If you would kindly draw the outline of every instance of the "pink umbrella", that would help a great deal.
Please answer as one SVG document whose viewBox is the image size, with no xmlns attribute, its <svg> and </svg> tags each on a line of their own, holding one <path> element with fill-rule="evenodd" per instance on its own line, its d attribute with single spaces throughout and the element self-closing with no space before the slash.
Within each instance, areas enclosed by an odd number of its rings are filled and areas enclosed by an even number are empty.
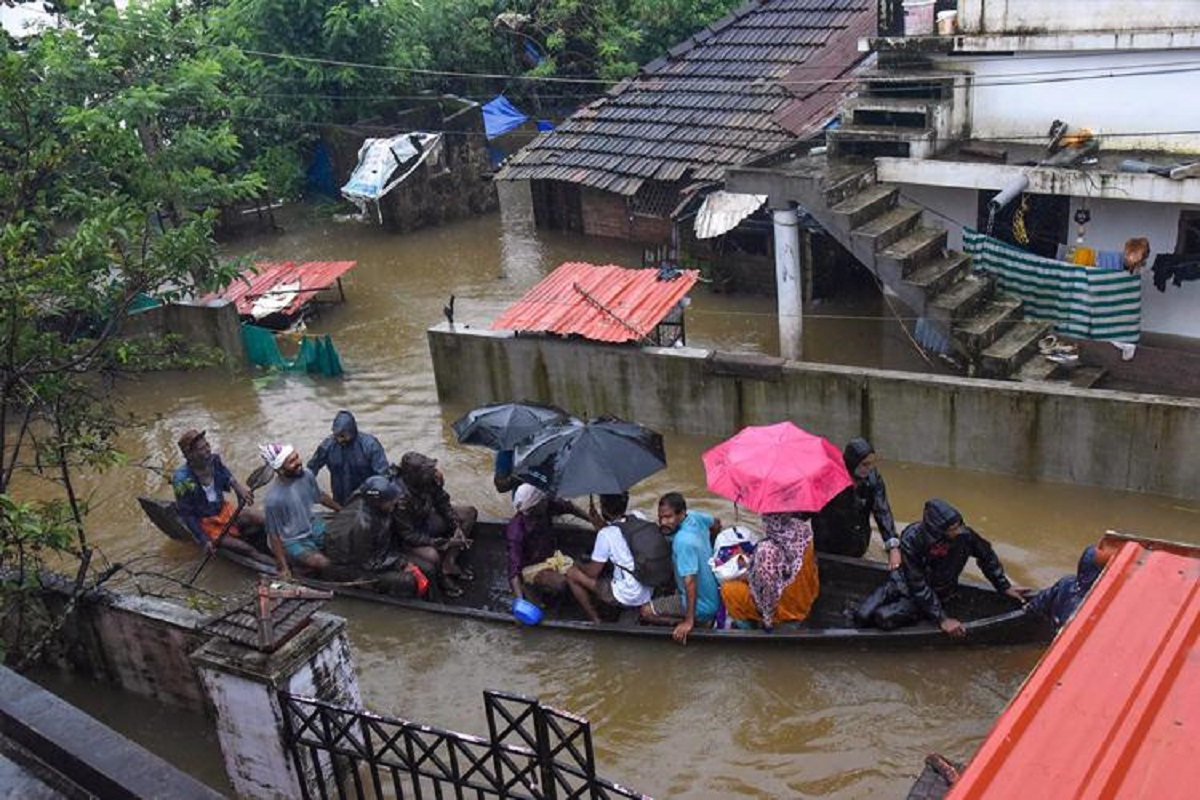
<svg viewBox="0 0 1200 800">
<path fill-rule="evenodd" d="M 797 511 L 815 512 L 852 483 L 840 451 L 825 438 L 806 432 L 789 421 L 766 426 L 748 426 L 728 440 L 712 448 L 703 455 L 708 489 L 758 513 Z"/>
</svg>

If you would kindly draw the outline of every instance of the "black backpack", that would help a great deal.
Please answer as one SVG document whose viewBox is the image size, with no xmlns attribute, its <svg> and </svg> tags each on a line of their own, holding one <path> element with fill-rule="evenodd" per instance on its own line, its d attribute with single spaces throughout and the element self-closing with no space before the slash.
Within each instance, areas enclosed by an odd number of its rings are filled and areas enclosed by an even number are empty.
<svg viewBox="0 0 1200 800">
<path fill-rule="evenodd" d="M 674 578 L 671 543 L 662 533 L 658 525 L 653 522 L 631 516 L 617 525 L 633 555 L 634 563 L 633 576 L 644 586 L 654 588 L 666 586 L 672 583 Z"/>
</svg>

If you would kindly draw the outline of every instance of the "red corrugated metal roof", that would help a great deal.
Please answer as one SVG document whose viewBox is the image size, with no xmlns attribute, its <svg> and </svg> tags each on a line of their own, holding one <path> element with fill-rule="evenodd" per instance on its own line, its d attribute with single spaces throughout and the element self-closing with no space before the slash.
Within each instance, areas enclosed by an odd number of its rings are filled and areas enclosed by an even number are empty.
<svg viewBox="0 0 1200 800">
<path fill-rule="evenodd" d="M 492 324 L 492 329 L 555 333 L 563 335 L 576 334 L 592 340 L 608 342 L 638 341 L 652 333 L 655 327 L 688 292 L 699 278 L 696 270 L 682 270 L 679 278 L 660 282 L 657 269 L 633 269 L 613 265 L 599 266 L 585 263 L 569 262 L 561 265 L 531 289 Z"/>
<path fill-rule="evenodd" d="M 255 301 L 281 284 L 291 284 L 299 279 L 300 289 L 296 296 L 281 312 L 288 317 L 298 312 L 303 305 L 313 299 L 316 292 L 333 286 L 340 277 L 356 265 L 357 261 L 303 262 L 305 263 L 288 262 L 256 262 L 253 270 L 246 270 L 224 290 L 206 296 L 200 302 L 205 303 L 218 298 L 223 298 L 235 303 L 239 315 L 249 315 Z"/>
<path fill-rule="evenodd" d="M 1200 796 L 1200 559 L 1200 549 L 1126 541 L 1115 554 L 1074 619 L 1065 627 L 996 724 L 949 796 L 950 800 L 1041 797 L 1100 798 L 1179 798 Z"/>
</svg>

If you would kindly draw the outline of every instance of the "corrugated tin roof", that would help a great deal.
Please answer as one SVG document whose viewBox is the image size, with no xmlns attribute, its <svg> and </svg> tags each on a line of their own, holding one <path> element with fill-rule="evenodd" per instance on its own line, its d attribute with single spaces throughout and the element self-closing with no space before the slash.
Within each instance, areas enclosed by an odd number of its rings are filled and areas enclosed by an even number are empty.
<svg viewBox="0 0 1200 800">
<path fill-rule="evenodd" d="M 492 324 L 491 329 L 553 333 L 563 335 L 576 334 L 595 341 L 612 342 L 638 341 L 647 337 L 696 283 L 699 273 L 695 270 L 682 270 L 677 278 L 668 281 L 658 280 L 658 269 L 634 269 L 612 265 L 599 266 L 586 263 L 569 262 L 561 265 L 531 289 Z"/>
<path fill-rule="evenodd" d="M 256 300 L 270 293 L 277 286 L 299 282 L 300 287 L 294 299 L 279 312 L 286 316 L 291 316 L 298 312 L 303 305 L 313 299 L 316 292 L 334 286 L 339 278 L 356 265 L 357 261 L 305 262 L 300 264 L 289 262 L 256 262 L 253 270 L 246 270 L 224 290 L 210 294 L 201 299 L 202 304 L 223 298 L 235 303 L 239 314 L 245 316 L 249 315 Z"/>
<path fill-rule="evenodd" d="M 876 33 L 876 0 L 755 0 L 672 48 L 670 54 L 646 65 L 637 77 L 622 82 L 604 97 L 580 109 L 556 130 L 543 134 L 510 159 L 496 175 L 501 180 L 563 180 L 631 196 L 645 180 L 674 180 L 691 172 L 693 178 L 719 176 L 725 167 L 740 164 L 780 149 L 819 130 L 835 114 L 840 99 L 854 87 L 837 81 L 865 57 L 857 51 L 857 39 Z M 549 171 L 571 167 L 571 174 Z M 677 162 L 664 168 L 662 160 Z"/>
<path fill-rule="evenodd" d="M 1200 579 L 1200 549 L 1129 541 L 1122 544 L 1072 621 L 1062 631 L 998 721 L 948 797 L 952 800 L 1044 797 L 1097 798 L 1182 798 L 1200 795 Z"/>
</svg>

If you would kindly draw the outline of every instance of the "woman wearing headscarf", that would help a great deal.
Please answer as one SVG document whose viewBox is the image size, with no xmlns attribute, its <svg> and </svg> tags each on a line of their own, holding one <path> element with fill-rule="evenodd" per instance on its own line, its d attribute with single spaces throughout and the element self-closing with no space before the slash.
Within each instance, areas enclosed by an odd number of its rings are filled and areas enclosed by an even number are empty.
<svg viewBox="0 0 1200 800">
<path fill-rule="evenodd" d="M 745 623 L 756 623 L 769 632 L 777 623 L 802 621 L 807 618 L 820 591 L 810 514 L 798 512 L 763 513 L 764 536 L 756 545 L 751 565 L 745 580 L 727 581 L 720 589 L 728 618 Z"/>
</svg>

